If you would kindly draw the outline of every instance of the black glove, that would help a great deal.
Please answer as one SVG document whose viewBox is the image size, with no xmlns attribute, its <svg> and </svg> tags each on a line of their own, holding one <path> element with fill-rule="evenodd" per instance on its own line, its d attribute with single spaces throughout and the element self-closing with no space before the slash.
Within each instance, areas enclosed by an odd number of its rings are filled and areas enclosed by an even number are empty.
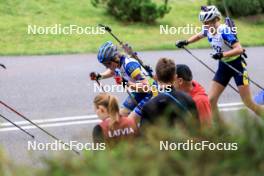
<svg viewBox="0 0 264 176">
<path fill-rule="evenodd" d="M 144 67 L 148 73 L 150 77 L 153 77 L 153 71 L 152 67 L 148 65 L 144 65 Z"/>
<path fill-rule="evenodd" d="M 122 77 L 122 83 L 121 83 L 123 87 L 129 86 L 128 85 L 128 81 Z"/>
<path fill-rule="evenodd" d="M 221 52 L 217 53 L 216 53 L 212 55 L 212 58 L 216 60 L 221 60 L 223 57 L 223 53 Z"/>
<path fill-rule="evenodd" d="M 188 45 L 189 44 L 187 40 L 180 40 L 182 41 L 178 41 L 177 40 L 176 45 L 178 48 L 183 48 L 183 47 Z"/>
<path fill-rule="evenodd" d="M 99 73 L 91 72 L 90 75 L 90 79 L 93 80 L 98 80 L 102 79 L 102 77 Z"/>
</svg>

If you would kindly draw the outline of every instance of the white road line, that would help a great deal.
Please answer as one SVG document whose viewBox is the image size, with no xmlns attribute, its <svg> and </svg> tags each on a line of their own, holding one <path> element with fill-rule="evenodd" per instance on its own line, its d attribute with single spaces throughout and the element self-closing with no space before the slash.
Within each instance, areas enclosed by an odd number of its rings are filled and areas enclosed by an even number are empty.
<svg viewBox="0 0 264 176">
<path fill-rule="evenodd" d="M 102 120 L 99 120 L 96 114 L 93 114 L 89 115 L 77 116 L 69 117 L 53 118 L 32 120 L 33 122 L 37 124 L 41 127 L 50 127 L 67 126 L 74 125 L 91 124 L 98 123 Z M 219 110 L 223 112 L 232 111 L 237 111 L 242 109 L 245 108 L 241 102 L 233 102 L 235 103 L 230 103 L 218 104 Z M 0 123 L 0 132 L 9 131 L 14 131 L 19 130 L 19 129 L 15 127 L 10 123 Z M 15 123 L 20 126 L 24 129 L 35 129 L 36 127 L 32 125 L 27 121 L 17 121 L 13 123 Z"/>
<path fill-rule="evenodd" d="M 45 127 L 52 127 L 67 126 L 74 125 L 89 124 L 93 124 L 101 122 L 101 120 L 97 119 L 99 120 L 91 120 L 81 121 L 71 122 L 57 123 L 47 124 L 39 125 L 39 126 L 44 128 Z M 1 129 L 0 127 L 0 132 L 13 131 L 15 131 L 20 130 L 16 127 L 9 127 L 7 128 L 3 128 Z M 22 128 L 26 130 L 29 129 L 35 129 L 38 127 L 31 125 L 27 125 L 29 126 L 23 126 Z"/>
<path fill-rule="evenodd" d="M 218 104 L 219 109 L 220 108 L 225 107 L 230 107 L 239 106 L 243 106 L 245 105 L 241 102 L 235 102 L 233 103 L 228 103 Z"/>
<path fill-rule="evenodd" d="M 235 107 L 231 108 L 221 108 L 220 111 L 223 112 L 236 111 L 243 109 L 245 109 L 245 107 Z"/>
<path fill-rule="evenodd" d="M 45 123 L 57 122 L 68 121 L 84 120 L 87 119 L 98 119 L 97 115 L 95 114 L 91 114 L 93 115 L 79 116 L 68 117 L 56 118 L 44 119 L 32 120 L 33 122 L 38 124 Z M 14 122 L 18 125 L 26 125 L 31 124 L 27 121 L 16 121 L 18 122 Z M 8 123 L 0 123 L 0 127 L 4 127 L 13 126 L 11 123 L 7 122 Z"/>
</svg>

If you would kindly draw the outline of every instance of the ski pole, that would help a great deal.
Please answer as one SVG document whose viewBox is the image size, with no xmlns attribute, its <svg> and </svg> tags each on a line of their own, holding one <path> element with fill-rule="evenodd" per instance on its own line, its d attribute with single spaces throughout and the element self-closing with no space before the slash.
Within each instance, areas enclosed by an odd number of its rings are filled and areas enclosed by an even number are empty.
<svg viewBox="0 0 264 176">
<path fill-rule="evenodd" d="M 122 41 L 115 35 L 112 33 L 112 29 L 108 26 L 102 24 L 98 24 L 98 26 L 105 28 L 105 29 L 118 43 L 122 46 L 126 53 L 130 55 L 137 60 L 142 67 L 147 71 L 149 71 L 149 72 L 150 77 L 153 77 L 152 72 L 152 68 L 150 66 L 146 65 L 144 65 L 143 61 L 138 57 L 137 53 L 133 51 L 131 47 L 127 49 L 126 48 Z"/>
<path fill-rule="evenodd" d="M 55 136 L 46 130 L 41 127 L 31 120 L 25 116 L 21 114 L 21 113 L 17 111 L 13 108 L 9 106 L 2 101 L 0 101 L 0 105 L 1 104 L 5 107 L 13 112 L 27 121 L 31 123 L 31 124 L 35 126 L 49 136 L 58 141 L 62 144 L 66 146 L 70 149 L 71 147 L 66 143 L 61 140 L 60 140 Z M 81 154 L 77 151 L 78 150 L 73 149 L 72 150 L 73 152 L 79 155 Z"/>
<path fill-rule="evenodd" d="M 193 54 L 190 50 L 183 46 L 183 49 L 187 52 L 194 58 L 208 69 L 213 73 L 215 74 L 216 72 L 210 67 L 200 59 Z M 239 92 L 236 88 L 231 85 L 233 84 L 228 83 L 228 84 L 235 92 L 239 93 Z"/>
<path fill-rule="evenodd" d="M 242 75 L 244 74 L 231 65 L 221 60 L 219 61 L 223 63 L 224 63 L 224 64 L 237 73 L 241 76 L 245 77 L 247 79 L 255 85 L 262 90 L 264 90 L 264 88 L 258 84 L 258 83 L 253 80 L 247 75 Z"/>
<path fill-rule="evenodd" d="M 0 64 L 0 66 L 4 69 L 6 69 L 6 66 L 2 64 Z"/>
<path fill-rule="evenodd" d="M 123 43 L 117 36 L 112 33 L 112 29 L 108 26 L 101 24 L 99 24 L 99 26 L 104 28 L 118 43 L 124 48 L 124 44 Z M 131 50 L 128 54 L 131 54 L 132 56 L 132 57 L 136 58 L 143 67 L 144 67 L 143 64 L 143 63 L 138 57 L 135 51 L 134 53 L 132 50 L 132 47 Z"/>
<path fill-rule="evenodd" d="M 124 46 L 123 42 L 115 35 L 112 33 L 112 29 L 108 26 L 101 24 L 99 24 L 100 27 L 104 27 L 107 32 L 123 47 L 123 49 L 125 49 Z M 139 63 L 146 69 L 144 66 L 143 62 L 141 61 L 137 55 L 137 53 L 132 51 L 132 48 L 130 48 L 130 50 L 128 54 L 133 55 L 131 56 L 138 60 Z"/>
<path fill-rule="evenodd" d="M 16 127 L 22 131 L 26 134 L 30 136 L 31 138 L 35 139 L 35 136 L 31 134 L 18 125 L 7 118 L 1 114 L 0 113 L 0 117 L 1 117 Z"/>
<path fill-rule="evenodd" d="M 96 80 L 95 80 L 98 85 L 102 90 L 103 92 L 107 92 L 104 90 L 104 88 L 101 84 L 97 78 Z"/>
<path fill-rule="evenodd" d="M 122 43 L 121 40 L 117 39 L 119 38 L 113 34 L 111 28 L 105 25 L 101 24 L 99 24 L 100 27 L 104 27 L 107 32 L 113 37 L 117 40 L 120 45 L 123 45 L 123 41 Z"/>
</svg>

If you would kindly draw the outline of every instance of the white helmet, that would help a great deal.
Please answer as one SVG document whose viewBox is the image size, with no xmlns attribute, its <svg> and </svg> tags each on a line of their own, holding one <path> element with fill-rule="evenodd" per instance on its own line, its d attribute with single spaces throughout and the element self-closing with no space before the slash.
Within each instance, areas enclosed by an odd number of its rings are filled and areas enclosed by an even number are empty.
<svg viewBox="0 0 264 176">
<path fill-rule="evenodd" d="M 201 7 L 201 11 L 199 15 L 199 20 L 202 22 L 206 22 L 211 20 L 215 18 L 216 17 L 217 17 L 221 18 L 221 14 L 217 8 L 218 7 L 211 5 L 213 6 L 203 6 Z"/>
</svg>

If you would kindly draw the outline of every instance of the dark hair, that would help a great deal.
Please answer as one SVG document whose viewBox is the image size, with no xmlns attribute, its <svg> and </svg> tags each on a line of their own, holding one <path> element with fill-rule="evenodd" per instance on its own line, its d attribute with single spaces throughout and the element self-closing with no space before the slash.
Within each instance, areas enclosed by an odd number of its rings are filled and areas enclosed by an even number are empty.
<svg viewBox="0 0 264 176">
<path fill-rule="evenodd" d="M 176 73 L 179 79 L 180 78 L 181 78 L 186 81 L 192 81 L 193 77 L 192 73 L 190 69 L 187 65 L 183 64 L 177 64 L 176 67 Z"/>
<path fill-rule="evenodd" d="M 166 83 L 173 82 L 176 70 L 176 66 L 174 61 L 172 59 L 164 58 L 160 58 L 156 66 L 156 69 L 155 69 L 158 81 L 160 81 Z"/>
</svg>

